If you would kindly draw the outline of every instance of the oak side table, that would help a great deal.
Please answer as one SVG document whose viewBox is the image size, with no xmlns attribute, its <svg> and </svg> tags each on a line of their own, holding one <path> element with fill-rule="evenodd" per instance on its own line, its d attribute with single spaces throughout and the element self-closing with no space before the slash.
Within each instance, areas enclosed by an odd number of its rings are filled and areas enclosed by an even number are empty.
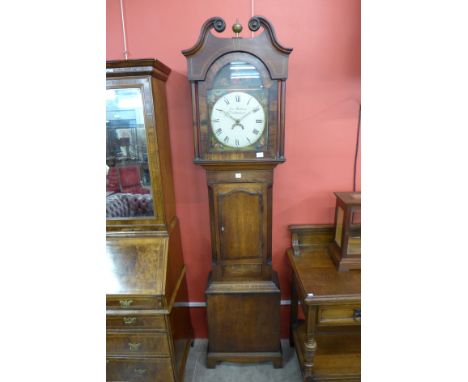
<svg viewBox="0 0 468 382">
<path fill-rule="evenodd" d="M 292 235 L 292 248 L 287 250 L 287 257 L 292 269 L 291 312 L 290 343 L 294 345 L 305 381 L 360 381 L 360 345 L 361 337 L 360 324 L 361 318 L 360 299 L 360 270 L 342 271 L 337 270 L 328 252 L 328 246 L 333 239 L 334 231 L 333 225 L 290 225 L 289 229 Z"/>
</svg>

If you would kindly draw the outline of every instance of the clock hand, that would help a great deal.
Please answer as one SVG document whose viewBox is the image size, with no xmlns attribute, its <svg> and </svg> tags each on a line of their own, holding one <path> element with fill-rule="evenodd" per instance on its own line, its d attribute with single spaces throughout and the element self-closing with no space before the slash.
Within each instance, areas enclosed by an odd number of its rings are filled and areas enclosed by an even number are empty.
<svg viewBox="0 0 468 382">
<path fill-rule="evenodd" d="M 233 117 L 227 112 L 223 110 L 219 109 L 217 109 L 217 110 L 221 111 L 224 115 L 230 118 L 236 122 L 237 124 L 238 120 Z"/>
<path fill-rule="evenodd" d="M 243 119 L 258 109 L 255 108 L 253 109 L 252 110 L 248 112 L 239 119 L 239 121 L 243 120 Z"/>
</svg>

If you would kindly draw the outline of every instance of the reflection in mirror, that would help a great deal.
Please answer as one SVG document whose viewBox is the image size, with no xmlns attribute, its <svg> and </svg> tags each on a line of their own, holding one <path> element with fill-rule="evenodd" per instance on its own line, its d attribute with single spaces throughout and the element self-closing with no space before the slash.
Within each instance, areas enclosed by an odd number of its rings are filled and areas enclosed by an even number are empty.
<svg viewBox="0 0 468 382">
<path fill-rule="evenodd" d="M 146 134 L 141 90 L 137 88 L 122 88 L 118 89 L 107 89 L 106 96 L 106 129 L 107 133 L 106 140 L 106 218 L 120 218 L 154 216 L 153 202 L 151 194 L 151 183 L 148 162 Z"/>
</svg>

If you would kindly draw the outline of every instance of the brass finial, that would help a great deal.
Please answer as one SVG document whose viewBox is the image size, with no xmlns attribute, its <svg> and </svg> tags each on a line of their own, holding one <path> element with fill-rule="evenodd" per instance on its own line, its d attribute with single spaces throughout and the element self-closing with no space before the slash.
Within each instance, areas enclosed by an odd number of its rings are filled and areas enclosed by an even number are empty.
<svg viewBox="0 0 468 382">
<path fill-rule="evenodd" d="M 239 23 L 238 19 L 236 19 L 236 23 L 233 24 L 232 29 L 233 31 L 236 35 L 236 37 L 239 37 L 239 33 L 241 32 L 243 28 L 241 24 Z"/>
</svg>

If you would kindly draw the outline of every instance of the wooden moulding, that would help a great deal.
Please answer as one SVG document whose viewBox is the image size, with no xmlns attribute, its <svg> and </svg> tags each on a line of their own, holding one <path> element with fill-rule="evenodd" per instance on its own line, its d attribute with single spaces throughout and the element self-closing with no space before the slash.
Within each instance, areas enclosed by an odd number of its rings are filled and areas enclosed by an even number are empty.
<svg viewBox="0 0 468 382">
<path fill-rule="evenodd" d="M 242 294 L 273 293 L 278 293 L 279 290 L 277 286 L 273 281 L 269 280 L 261 281 L 262 280 L 253 281 L 249 280 L 244 282 L 236 281 L 227 281 L 211 282 L 205 292 L 207 295 L 216 294 Z"/>
<path fill-rule="evenodd" d="M 195 159 L 193 163 L 201 166 L 210 171 L 221 171 L 228 170 L 226 171 L 245 170 L 264 170 L 273 169 L 277 164 L 284 163 L 285 159 L 284 158 L 279 160 L 269 160 L 271 159 L 259 160 L 257 159 L 254 161 L 250 159 L 242 160 L 220 160 L 215 162 L 211 160 L 207 160 Z"/>
<path fill-rule="evenodd" d="M 160 61 L 156 59 L 148 58 L 143 59 L 121 60 L 106 61 L 106 76 L 109 77 L 131 76 L 144 75 L 150 75 L 163 81 L 166 81 L 171 71 L 171 69 Z"/>
<path fill-rule="evenodd" d="M 220 17 L 214 17 L 207 20 L 203 25 L 198 39 L 194 46 L 181 52 L 188 59 L 188 79 L 191 81 L 203 81 L 211 64 L 226 53 L 236 51 L 249 53 L 259 58 L 267 67 L 270 73 L 272 79 L 281 80 L 287 79 L 288 67 L 288 57 L 292 50 L 281 45 L 277 39 L 272 25 L 267 19 L 261 16 L 254 16 L 249 21 L 249 28 L 253 31 L 257 31 L 262 25 L 264 32 L 252 39 L 233 38 L 219 38 L 212 34 L 209 30 L 214 29 L 219 33 L 225 30 L 225 21 Z"/>
<path fill-rule="evenodd" d="M 207 368 L 214 368 L 218 362 L 224 362 L 247 363 L 254 363 L 270 361 L 273 363 L 274 368 L 283 368 L 282 353 L 281 349 L 277 352 L 265 352 L 243 353 L 233 353 L 223 352 L 225 353 L 208 352 L 207 357 Z"/>
</svg>

